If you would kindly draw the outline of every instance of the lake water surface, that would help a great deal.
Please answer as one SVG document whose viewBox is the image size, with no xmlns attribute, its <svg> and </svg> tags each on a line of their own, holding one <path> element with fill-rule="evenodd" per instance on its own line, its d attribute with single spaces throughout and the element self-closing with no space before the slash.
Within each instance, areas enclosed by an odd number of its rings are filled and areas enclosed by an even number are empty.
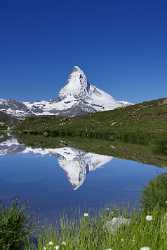
<svg viewBox="0 0 167 250">
<path fill-rule="evenodd" d="M 42 221 L 51 222 L 63 213 L 67 213 L 70 217 L 75 211 L 86 212 L 93 212 L 106 207 L 128 207 L 135 208 L 140 206 L 140 201 L 142 192 L 149 182 L 158 176 L 166 172 L 165 169 L 132 161 L 118 159 L 114 157 L 85 152 L 75 148 L 66 147 L 51 149 L 44 149 L 38 148 L 34 149 L 18 143 L 16 139 L 12 138 L 0 143 L 0 200 L 5 203 L 17 198 L 27 203 L 32 214 L 39 216 Z"/>
</svg>

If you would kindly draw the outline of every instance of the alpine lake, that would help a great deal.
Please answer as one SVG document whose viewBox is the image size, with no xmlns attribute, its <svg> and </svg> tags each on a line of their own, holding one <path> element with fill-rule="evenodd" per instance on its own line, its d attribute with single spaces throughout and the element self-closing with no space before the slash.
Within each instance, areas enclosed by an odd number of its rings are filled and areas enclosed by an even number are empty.
<svg viewBox="0 0 167 250">
<path fill-rule="evenodd" d="M 90 140 L 70 143 L 64 139 L 59 139 L 59 144 L 55 138 L 43 138 L 33 137 L 17 138 L 10 135 L 4 136 L 2 135 L 0 139 L 0 199 L 2 203 L 7 204 L 17 199 L 25 204 L 32 215 L 42 223 L 53 223 L 64 214 L 70 217 L 70 218 L 86 212 L 92 214 L 98 213 L 102 209 L 115 208 L 132 210 L 141 208 L 149 203 L 162 202 L 157 200 L 157 196 L 161 200 L 165 199 L 165 185 L 162 179 L 167 178 L 167 160 L 165 156 L 160 156 L 152 155 L 147 157 L 143 154 L 148 150 L 132 145 L 124 145 L 120 148 L 119 144 L 109 146 L 113 151 L 113 155 L 108 151 L 109 145 L 106 145 L 106 152 L 103 141 L 96 141 Z M 119 148 L 117 153 L 113 150 Z M 163 195 L 158 196 L 158 193 Z"/>
</svg>

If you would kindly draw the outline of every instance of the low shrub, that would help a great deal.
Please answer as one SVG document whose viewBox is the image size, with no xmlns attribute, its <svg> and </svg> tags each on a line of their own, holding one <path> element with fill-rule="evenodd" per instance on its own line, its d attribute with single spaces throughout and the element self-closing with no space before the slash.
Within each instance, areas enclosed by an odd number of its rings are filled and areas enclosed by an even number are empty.
<svg viewBox="0 0 167 250">
<path fill-rule="evenodd" d="M 9 206 L 11 207 L 3 206 L 1 203 L 0 208 L 0 249 L 5 250 L 15 250 L 23 248 L 27 243 L 31 233 L 32 226 L 30 225 L 29 218 L 28 218 L 22 205 L 21 206 L 18 202 L 14 202 Z"/>
</svg>

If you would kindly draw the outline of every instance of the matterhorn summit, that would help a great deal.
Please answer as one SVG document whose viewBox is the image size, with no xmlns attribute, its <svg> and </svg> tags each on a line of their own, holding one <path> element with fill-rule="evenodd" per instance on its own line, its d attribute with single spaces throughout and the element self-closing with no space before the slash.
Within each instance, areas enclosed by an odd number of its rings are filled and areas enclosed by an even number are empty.
<svg viewBox="0 0 167 250">
<path fill-rule="evenodd" d="M 74 67 L 70 75 L 69 76 L 67 83 L 64 87 L 60 90 L 59 95 L 60 98 L 65 98 L 69 96 L 71 96 L 75 98 L 87 98 L 85 97 L 89 94 L 90 88 L 90 84 L 89 84 L 87 79 L 84 73 L 78 66 L 74 66 Z"/>
<path fill-rule="evenodd" d="M 73 116 L 77 116 L 82 115 L 87 113 L 104 111 L 108 110 L 112 110 L 116 108 L 126 106 L 130 104 L 123 101 L 118 101 L 114 99 L 111 95 L 99 89 L 94 85 L 90 83 L 87 77 L 83 71 L 78 66 L 74 66 L 71 73 L 70 73 L 67 81 L 64 86 L 60 91 L 57 97 L 52 100 L 48 101 L 45 100 L 36 102 L 20 102 L 13 100 L 8 100 L 0 99 L 0 111 L 6 112 L 6 113 L 19 118 L 24 118 L 25 116 L 38 115 L 36 116 L 43 115 L 48 115 Z"/>
</svg>

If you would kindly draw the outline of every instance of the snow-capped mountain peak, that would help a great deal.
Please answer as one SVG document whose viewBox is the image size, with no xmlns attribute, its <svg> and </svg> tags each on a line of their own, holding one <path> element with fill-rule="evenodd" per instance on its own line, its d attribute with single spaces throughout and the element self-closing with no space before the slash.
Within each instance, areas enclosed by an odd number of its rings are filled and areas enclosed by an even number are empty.
<svg viewBox="0 0 167 250">
<path fill-rule="evenodd" d="M 64 87 L 60 91 L 58 97 L 50 101 L 26 102 L 20 102 L 13 100 L 4 100 L 0 99 L 0 111 L 6 112 L 6 113 L 19 118 L 23 118 L 27 116 L 36 115 L 50 115 L 71 116 L 75 116 L 82 115 L 86 113 L 101 111 L 112 110 L 116 108 L 126 106 L 131 104 L 129 103 L 115 100 L 111 95 L 98 88 L 90 83 L 85 74 L 78 66 L 74 66 L 72 70 Z"/>
<path fill-rule="evenodd" d="M 88 94 L 90 89 L 90 85 L 85 74 L 84 73 L 78 66 L 74 66 L 72 71 L 70 74 L 66 85 L 60 90 L 59 95 L 60 98 L 66 98 L 69 96 L 71 96 L 75 98 L 85 98 Z"/>
</svg>

